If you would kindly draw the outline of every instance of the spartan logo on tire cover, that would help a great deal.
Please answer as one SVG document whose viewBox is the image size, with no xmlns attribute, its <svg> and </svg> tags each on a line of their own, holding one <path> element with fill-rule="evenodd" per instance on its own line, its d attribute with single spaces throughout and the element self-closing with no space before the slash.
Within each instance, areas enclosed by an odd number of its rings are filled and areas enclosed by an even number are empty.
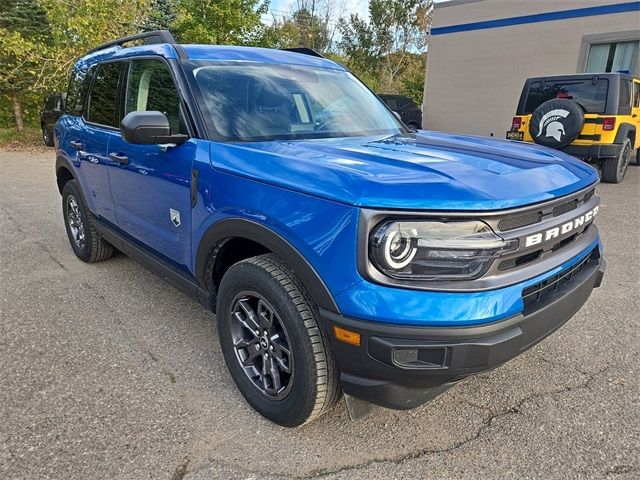
<svg viewBox="0 0 640 480">
<path fill-rule="evenodd" d="M 563 109 L 554 109 L 543 115 L 539 123 L 539 132 L 537 136 L 538 138 L 544 134 L 545 137 L 553 137 L 559 142 L 561 141 L 562 135 L 566 135 L 564 125 L 559 120 L 568 116 L 570 112 Z"/>
</svg>

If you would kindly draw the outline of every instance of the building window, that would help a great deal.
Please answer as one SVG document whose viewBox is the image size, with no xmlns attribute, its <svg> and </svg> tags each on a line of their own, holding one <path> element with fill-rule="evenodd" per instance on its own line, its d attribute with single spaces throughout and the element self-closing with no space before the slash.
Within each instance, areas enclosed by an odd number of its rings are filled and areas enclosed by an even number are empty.
<svg viewBox="0 0 640 480">
<path fill-rule="evenodd" d="M 632 74 L 635 70 L 638 59 L 639 41 L 624 41 L 626 42 L 602 43 L 591 44 L 589 47 L 586 72 L 589 73 L 628 71 Z"/>
</svg>

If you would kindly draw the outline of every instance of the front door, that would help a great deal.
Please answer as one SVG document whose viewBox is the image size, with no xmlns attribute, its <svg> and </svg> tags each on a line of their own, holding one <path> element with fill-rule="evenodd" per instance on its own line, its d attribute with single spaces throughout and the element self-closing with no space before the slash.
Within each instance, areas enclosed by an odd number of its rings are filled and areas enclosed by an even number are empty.
<svg viewBox="0 0 640 480">
<path fill-rule="evenodd" d="M 190 190 L 192 166 L 195 153 L 195 141 L 191 140 L 179 146 L 171 147 L 156 145 L 135 145 L 127 143 L 118 134 L 110 140 L 108 150 L 112 162 L 110 170 L 111 188 L 115 204 L 117 224 L 120 229 L 180 267 L 187 269 L 191 262 L 191 199 Z M 168 65 L 161 59 L 135 59 L 130 62 L 126 85 L 123 116 L 132 111 L 159 111 L 165 114 L 170 122 L 172 133 L 186 133 L 181 116 L 180 100 Z"/>
</svg>

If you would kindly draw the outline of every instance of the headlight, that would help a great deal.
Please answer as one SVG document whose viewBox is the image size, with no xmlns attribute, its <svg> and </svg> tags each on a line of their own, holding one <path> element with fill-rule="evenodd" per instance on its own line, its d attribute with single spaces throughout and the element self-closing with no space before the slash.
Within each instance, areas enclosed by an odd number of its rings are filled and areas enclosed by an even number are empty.
<svg viewBox="0 0 640 480">
<path fill-rule="evenodd" d="M 376 268 L 392 278 L 404 280 L 471 280 L 483 275 L 496 257 L 517 247 L 517 240 L 506 241 L 494 233 L 488 225 L 480 221 L 415 221 L 387 220 L 375 227 L 370 235 L 370 259 Z"/>
</svg>

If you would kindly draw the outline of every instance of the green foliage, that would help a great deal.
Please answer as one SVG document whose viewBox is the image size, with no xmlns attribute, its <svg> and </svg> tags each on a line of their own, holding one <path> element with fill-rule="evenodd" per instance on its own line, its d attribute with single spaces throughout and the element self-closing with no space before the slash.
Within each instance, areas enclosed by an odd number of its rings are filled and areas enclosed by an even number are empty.
<svg viewBox="0 0 640 480">
<path fill-rule="evenodd" d="M 297 4 L 289 17 L 275 18 L 268 32 L 269 38 L 273 40 L 271 45 L 277 48 L 298 47 L 305 47 L 313 49 L 323 54 L 329 51 L 332 45 L 334 30 L 332 26 L 332 17 L 334 13 L 335 4 L 330 0 L 297 0 Z"/>
<path fill-rule="evenodd" d="M 338 45 L 348 59 L 347 65 L 364 79 L 371 78 L 376 80 L 376 88 L 388 93 L 400 92 L 409 90 L 417 92 L 417 85 L 411 86 L 411 81 L 404 78 L 404 72 L 413 72 L 415 78 L 416 57 L 426 51 L 428 27 L 434 0 L 371 0 L 369 4 L 369 21 L 352 14 L 349 20 L 341 19 L 339 23 L 341 38 Z"/>
<path fill-rule="evenodd" d="M 148 7 L 148 15 L 141 21 L 140 28 L 143 32 L 159 30 L 171 30 L 175 24 L 178 17 L 177 12 L 178 0 L 151 0 Z"/>
<path fill-rule="evenodd" d="M 20 133 L 16 132 L 15 128 L 0 128 L 0 148 L 7 149 L 23 149 L 24 147 L 43 148 L 43 143 L 41 130 L 39 128 L 27 127 Z"/>
<path fill-rule="evenodd" d="M 254 45 L 260 43 L 263 36 L 265 28 L 260 17 L 268 11 L 268 1 L 254 0 L 182 0 L 179 5 L 175 32 L 179 40 L 184 43 L 225 44 L 243 44 Z"/>
<path fill-rule="evenodd" d="M 426 54 L 426 35 L 433 0 L 370 0 L 368 18 L 355 15 L 342 19 L 340 13 L 346 0 L 297 0 L 291 12 L 264 23 L 270 0 L 0 0 L 0 127 L 15 127 L 18 110 L 27 125 L 37 126 L 43 98 L 50 92 L 66 90 L 69 72 L 75 61 L 88 50 L 111 39 L 144 31 L 169 28 L 182 43 L 239 44 L 277 48 L 302 46 L 312 48 L 343 64 L 376 92 L 404 93 L 421 104 Z M 335 30 L 339 31 L 338 39 L 334 40 Z"/>
</svg>

